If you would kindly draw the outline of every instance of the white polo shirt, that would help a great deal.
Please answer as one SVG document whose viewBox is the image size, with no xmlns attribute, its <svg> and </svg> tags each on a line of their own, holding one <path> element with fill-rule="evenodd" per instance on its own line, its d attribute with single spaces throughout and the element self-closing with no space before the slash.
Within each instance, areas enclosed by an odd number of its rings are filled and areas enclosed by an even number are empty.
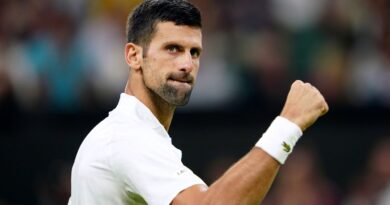
<svg viewBox="0 0 390 205">
<path fill-rule="evenodd" d="M 168 205 L 179 192 L 195 184 L 203 184 L 205 183 L 181 162 L 181 151 L 173 146 L 169 135 L 161 124 L 148 108 L 135 97 L 122 93 L 117 107 L 100 123 L 92 130 L 84 140 L 79 149 L 72 169 L 71 186 L 71 197 L 67 205 L 139 205 L 143 204 L 154 205 Z"/>
</svg>

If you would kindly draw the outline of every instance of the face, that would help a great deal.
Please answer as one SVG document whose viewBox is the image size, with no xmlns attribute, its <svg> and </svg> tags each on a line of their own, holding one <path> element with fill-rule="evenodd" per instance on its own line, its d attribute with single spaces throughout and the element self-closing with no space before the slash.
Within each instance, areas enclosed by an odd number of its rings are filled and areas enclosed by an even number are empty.
<svg viewBox="0 0 390 205">
<path fill-rule="evenodd" d="M 178 26 L 171 22 L 161 22 L 156 25 L 156 31 L 150 43 L 146 54 L 143 59 L 142 68 L 143 78 L 145 86 L 154 94 L 161 98 L 169 104 L 177 106 L 184 105 L 188 103 L 196 78 L 199 67 L 200 54 L 202 49 L 202 37 L 200 29 L 187 26 Z"/>
</svg>

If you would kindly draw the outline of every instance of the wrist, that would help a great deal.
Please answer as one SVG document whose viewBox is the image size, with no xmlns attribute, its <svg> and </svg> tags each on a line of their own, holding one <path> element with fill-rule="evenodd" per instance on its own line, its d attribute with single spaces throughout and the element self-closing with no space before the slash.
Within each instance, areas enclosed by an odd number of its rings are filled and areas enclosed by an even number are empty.
<svg viewBox="0 0 390 205">
<path fill-rule="evenodd" d="M 292 151 L 296 143 L 302 135 L 302 131 L 300 127 L 296 124 L 285 118 L 278 115 L 271 124 L 267 130 L 262 136 L 255 146 L 261 148 L 280 163 L 283 164 L 289 155 Z"/>
<path fill-rule="evenodd" d="M 279 116 L 284 118 L 288 120 L 296 125 L 302 130 L 304 130 L 304 123 L 302 121 L 302 117 L 301 117 L 295 113 L 291 112 L 283 111 L 282 112 Z"/>
</svg>

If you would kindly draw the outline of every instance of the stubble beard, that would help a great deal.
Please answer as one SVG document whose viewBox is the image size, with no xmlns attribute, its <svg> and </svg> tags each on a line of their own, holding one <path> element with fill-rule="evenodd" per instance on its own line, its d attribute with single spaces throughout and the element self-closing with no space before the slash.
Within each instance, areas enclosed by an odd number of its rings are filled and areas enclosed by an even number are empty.
<svg viewBox="0 0 390 205">
<path fill-rule="evenodd" d="M 167 103 L 172 106 L 183 106 L 187 104 L 188 104 L 192 91 L 192 89 L 191 89 L 180 95 L 180 91 L 176 88 L 175 87 L 170 85 L 166 82 L 158 87 L 157 88 L 153 86 L 152 86 L 144 80 L 144 82 L 146 87 L 151 95 L 151 97 L 155 99 L 157 103 L 163 103 L 163 102 Z"/>
<path fill-rule="evenodd" d="M 170 104 L 176 106 L 183 106 L 187 104 L 188 104 L 189 100 L 191 95 L 192 89 L 186 92 L 181 96 L 179 95 L 179 91 L 175 88 L 166 83 L 159 88 L 161 94 L 160 97 Z"/>
</svg>

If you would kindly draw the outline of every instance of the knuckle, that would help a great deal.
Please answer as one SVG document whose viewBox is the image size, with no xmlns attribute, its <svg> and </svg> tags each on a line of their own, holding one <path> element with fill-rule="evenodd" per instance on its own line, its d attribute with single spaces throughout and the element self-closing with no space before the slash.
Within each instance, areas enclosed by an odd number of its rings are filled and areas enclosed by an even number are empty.
<svg viewBox="0 0 390 205">
<path fill-rule="evenodd" d="M 324 113 L 328 112 L 329 108 L 326 102 L 323 103 L 323 108 L 322 109 L 323 113 Z"/>
<path fill-rule="evenodd" d="M 329 106 L 328 103 L 324 102 L 326 110 L 329 110 Z"/>
<path fill-rule="evenodd" d="M 304 83 L 300 80 L 295 80 L 292 85 L 294 86 L 298 86 L 303 84 Z"/>
</svg>

